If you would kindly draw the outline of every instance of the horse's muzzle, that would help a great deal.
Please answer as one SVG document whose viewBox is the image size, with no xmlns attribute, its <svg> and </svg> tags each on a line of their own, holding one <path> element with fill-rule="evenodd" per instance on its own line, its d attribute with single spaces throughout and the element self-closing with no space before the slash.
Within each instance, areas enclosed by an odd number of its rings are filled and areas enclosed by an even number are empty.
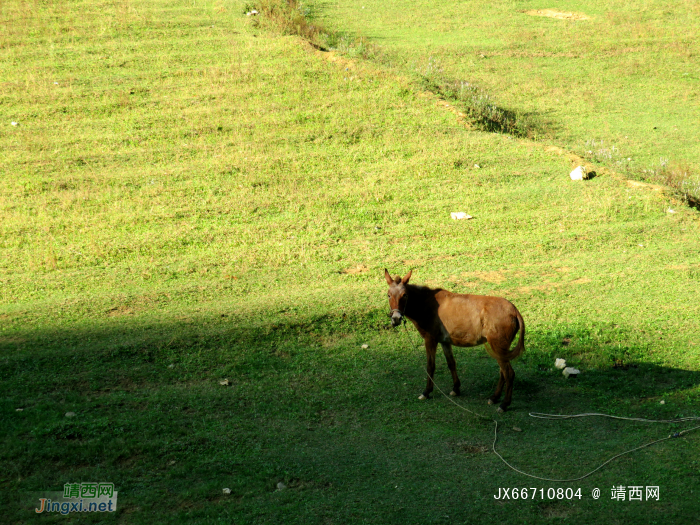
<svg viewBox="0 0 700 525">
<path fill-rule="evenodd" d="M 403 316 L 401 313 L 395 310 L 390 316 L 391 317 L 391 321 L 392 327 L 396 327 L 399 326 L 402 320 Z"/>
</svg>

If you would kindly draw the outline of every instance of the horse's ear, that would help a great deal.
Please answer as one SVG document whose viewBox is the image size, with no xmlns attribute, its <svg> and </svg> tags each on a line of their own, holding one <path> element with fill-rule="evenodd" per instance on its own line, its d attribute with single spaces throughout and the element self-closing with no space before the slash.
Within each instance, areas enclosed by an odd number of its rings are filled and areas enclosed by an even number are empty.
<svg viewBox="0 0 700 525">
<path fill-rule="evenodd" d="M 406 275 L 402 280 L 402 284 L 408 284 L 410 278 L 412 274 L 412 270 L 409 270 L 409 271 Z"/>
<path fill-rule="evenodd" d="M 387 282 L 389 285 L 393 284 L 393 281 L 387 269 L 385 267 L 385 278 Z"/>
</svg>

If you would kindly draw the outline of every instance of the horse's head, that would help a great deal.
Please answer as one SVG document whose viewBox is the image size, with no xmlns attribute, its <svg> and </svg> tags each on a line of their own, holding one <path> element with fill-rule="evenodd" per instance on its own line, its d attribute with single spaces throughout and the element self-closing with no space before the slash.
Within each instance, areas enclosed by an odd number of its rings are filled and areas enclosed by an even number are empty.
<svg viewBox="0 0 700 525">
<path fill-rule="evenodd" d="M 385 269 L 385 278 L 389 286 L 388 294 L 389 304 L 391 310 L 390 314 L 392 326 L 395 327 L 399 325 L 403 317 L 408 300 L 407 290 L 406 285 L 408 284 L 412 271 L 409 271 L 408 273 L 403 279 L 397 276 L 394 280 L 390 277 L 388 270 Z"/>
</svg>

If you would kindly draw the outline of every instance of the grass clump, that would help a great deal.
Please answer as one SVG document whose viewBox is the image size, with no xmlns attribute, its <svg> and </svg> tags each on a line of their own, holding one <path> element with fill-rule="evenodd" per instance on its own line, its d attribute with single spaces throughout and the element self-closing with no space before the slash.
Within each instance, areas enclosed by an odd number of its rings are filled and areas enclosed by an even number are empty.
<svg viewBox="0 0 700 525">
<path fill-rule="evenodd" d="M 248 14 L 256 11 L 262 15 L 260 25 L 286 35 L 294 35 L 299 36 L 313 43 L 317 42 L 322 34 L 326 32 L 323 28 L 310 22 L 311 8 L 296 0 L 259 0 L 253 4 L 246 4 L 244 12 Z"/>
<path fill-rule="evenodd" d="M 673 193 L 691 207 L 700 209 L 700 175 L 694 167 L 688 162 L 673 162 L 666 158 L 660 158 L 658 164 L 654 163 L 651 167 L 643 168 L 636 166 L 633 159 L 622 155 L 619 147 L 603 140 L 587 140 L 585 146 L 585 150 L 581 152 L 582 156 L 595 163 L 607 165 L 632 178 L 648 182 L 665 185 L 671 189 Z"/>
<path fill-rule="evenodd" d="M 661 159 L 660 168 L 655 170 L 648 170 L 647 173 L 651 174 L 652 179 L 668 186 L 671 188 L 692 207 L 700 210 L 700 176 L 695 171 L 693 167 L 687 163 L 670 163 L 665 159 Z"/>
<path fill-rule="evenodd" d="M 255 18 L 253 24 L 286 35 L 298 36 L 304 39 L 317 49 L 323 51 L 337 51 L 347 56 L 368 58 L 376 54 L 376 47 L 372 45 L 363 37 L 356 37 L 326 28 L 316 20 L 313 6 L 296 0 L 259 0 L 254 4 L 245 4 L 244 14 L 248 15 L 256 11 L 261 15 L 260 22 Z"/>
<path fill-rule="evenodd" d="M 445 99 L 456 103 L 467 115 L 476 128 L 483 131 L 507 134 L 518 137 L 535 139 L 544 133 L 544 127 L 533 114 L 509 109 L 497 105 L 492 97 L 481 88 L 465 81 L 448 80 L 435 75 L 421 75 L 420 83 L 423 88 Z"/>
</svg>

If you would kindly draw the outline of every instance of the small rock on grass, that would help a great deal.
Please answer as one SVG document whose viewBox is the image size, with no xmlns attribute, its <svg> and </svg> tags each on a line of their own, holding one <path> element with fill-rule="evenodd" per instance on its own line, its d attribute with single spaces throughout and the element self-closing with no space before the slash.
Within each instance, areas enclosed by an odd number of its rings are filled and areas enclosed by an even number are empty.
<svg viewBox="0 0 700 525">
<path fill-rule="evenodd" d="M 564 369 L 563 374 L 566 377 L 576 377 L 580 372 L 581 371 L 577 369 L 572 367 L 568 367 Z"/>
<path fill-rule="evenodd" d="M 570 174 L 570 178 L 573 180 L 584 180 L 588 178 L 588 174 L 583 166 L 577 166 Z"/>
<path fill-rule="evenodd" d="M 595 174 L 592 172 L 589 173 L 583 166 L 577 166 L 570 174 L 569 172 L 569 177 L 571 177 L 571 180 L 587 180 L 593 177 Z"/>
<path fill-rule="evenodd" d="M 282 482 L 278 482 L 277 485 L 277 490 L 279 491 L 284 490 L 288 487 Z"/>
<path fill-rule="evenodd" d="M 224 380 L 219 381 L 219 384 L 223 386 L 229 386 L 230 384 L 229 380 L 228 379 L 224 379 Z"/>
<path fill-rule="evenodd" d="M 65 415 L 65 417 L 72 417 L 76 416 L 76 413 L 74 412 L 67 412 Z"/>
<path fill-rule="evenodd" d="M 368 349 L 369 347 L 369 345 L 368 344 L 365 344 L 361 345 L 361 348 L 364 349 Z"/>
<path fill-rule="evenodd" d="M 566 367 L 566 363 L 565 359 L 557 358 L 555 361 L 555 367 L 558 369 L 563 369 Z"/>
<path fill-rule="evenodd" d="M 231 489 L 229 488 L 224 488 L 223 490 L 223 494 L 231 494 Z"/>
<path fill-rule="evenodd" d="M 522 429 L 518 427 L 513 427 L 513 430 L 517 432 L 522 432 Z"/>
</svg>

